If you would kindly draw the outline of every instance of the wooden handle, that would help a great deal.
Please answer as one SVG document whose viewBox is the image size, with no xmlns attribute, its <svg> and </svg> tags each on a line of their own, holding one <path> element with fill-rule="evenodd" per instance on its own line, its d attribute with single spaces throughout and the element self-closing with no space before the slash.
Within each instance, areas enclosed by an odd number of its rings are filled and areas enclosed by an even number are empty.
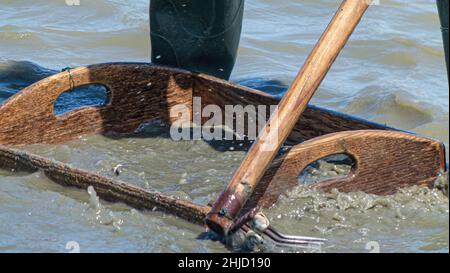
<svg viewBox="0 0 450 273">
<path fill-rule="evenodd" d="M 281 146 L 285 141 L 323 79 L 367 9 L 369 5 L 367 0 L 347 0 L 342 3 L 334 17 L 310 55 L 306 62 L 269 121 L 252 147 L 239 168 L 235 173 L 229 185 L 213 206 L 212 210 L 205 221 L 209 228 L 221 235 L 227 234 L 233 221 L 245 205 Z"/>
</svg>

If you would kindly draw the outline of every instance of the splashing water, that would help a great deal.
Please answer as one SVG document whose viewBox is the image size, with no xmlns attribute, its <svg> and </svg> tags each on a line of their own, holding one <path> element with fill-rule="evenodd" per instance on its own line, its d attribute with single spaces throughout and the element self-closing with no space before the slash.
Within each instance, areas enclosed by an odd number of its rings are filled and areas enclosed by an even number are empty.
<svg viewBox="0 0 450 273">
<path fill-rule="evenodd" d="M 448 91 L 441 37 L 435 3 L 431 1 L 391 0 L 370 9 L 313 99 L 314 104 L 383 123 L 448 142 Z M 123 205 L 97 201 L 84 191 L 62 187 L 50 181 L 41 173 L 29 174 L 11 173 L 0 170 L 0 252 L 65 252 L 66 242 L 77 241 L 83 252 L 220 252 L 229 250 L 216 242 L 196 239 L 203 229 L 159 212 L 138 212 Z M 148 0 L 100 1 L 85 1 L 79 7 L 69 7 L 62 1 L 45 0 L 31 9 L 28 1 L 4 1 L 0 7 L 0 103 L 27 86 L 66 67 L 113 61 L 149 61 Z M 407 189 L 393 196 L 381 197 L 358 193 L 319 193 L 301 185 L 282 198 L 272 209 L 264 211 L 274 225 L 286 233 L 328 238 L 329 242 L 319 251 L 326 252 L 367 252 L 375 245 L 383 252 L 448 252 L 448 200 L 440 191 L 417 188 Z M 145 139 L 112 139 L 100 137 L 88 137 L 65 145 L 32 147 L 33 151 L 98 173 L 116 178 L 111 169 L 119 164 L 126 165 L 119 178 L 145 188 L 160 190 L 200 204 L 207 204 L 221 192 L 245 154 L 237 144 L 214 149 L 202 142 L 190 143 L 174 143 L 156 135 Z M 292 0 L 266 1 L 247 0 L 244 25 L 238 60 L 232 80 L 279 96 L 283 94 L 338 5 L 340 1 Z M 305 172 L 301 182 L 313 183 L 337 172 L 332 165 L 320 164 Z M 448 178 L 442 177 L 435 186 L 448 195 Z M 279 248 L 267 245 L 262 251 L 317 251 Z M 67 99 L 66 106 L 74 105 L 74 100 Z"/>
<path fill-rule="evenodd" d="M 321 161 L 310 166 L 299 178 L 299 185 L 289 192 L 281 196 L 277 204 L 272 208 L 264 211 L 271 223 L 282 232 L 288 234 L 326 238 L 329 241 L 320 248 L 313 246 L 301 249 L 278 247 L 257 234 L 237 234 L 230 239 L 227 246 L 234 251 L 315 252 L 366 252 L 367 243 L 377 242 L 381 252 L 439 252 L 448 250 L 448 217 L 449 209 L 448 198 L 442 190 L 417 187 L 404 189 L 391 196 L 378 196 L 360 192 L 352 193 L 343 193 L 336 191 L 325 193 L 310 189 L 309 184 L 335 176 L 332 172 L 345 174 L 352 167 L 346 164 L 345 157 L 341 163 L 334 157 L 329 161 Z M 158 125 L 150 124 L 150 128 L 142 127 L 139 135 L 113 139 L 103 136 L 88 136 L 60 145 L 33 145 L 25 147 L 29 151 L 113 178 L 118 178 L 111 168 L 119 162 L 128 167 L 119 175 L 120 180 L 143 187 L 164 192 L 175 197 L 206 205 L 220 193 L 245 155 L 246 149 L 231 152 L 228 146 L 240 147 L 237 143 L 224 143 L 212 145 L 204 141 L 188 142 L 176 142 L 167 137 L 167 128 Z M 115 219 L 116 212 L 100 204 L 94 190 L 91 186 L 88 190 L 89 196 L 89 206 L 94 222 L 113 227 L 117 231 L 128 225 L 130 215 L 123 215 Z M 443 177 L 436 183 L 443 189 L 448 188 L 448 178 Z M 187 222 L 175 220 L 170 223 L 183 229 Z M 155 232 L 162 235 L 164 229 Z M 169 215 L 166 219 L 175 219 Z"/>
</svg>

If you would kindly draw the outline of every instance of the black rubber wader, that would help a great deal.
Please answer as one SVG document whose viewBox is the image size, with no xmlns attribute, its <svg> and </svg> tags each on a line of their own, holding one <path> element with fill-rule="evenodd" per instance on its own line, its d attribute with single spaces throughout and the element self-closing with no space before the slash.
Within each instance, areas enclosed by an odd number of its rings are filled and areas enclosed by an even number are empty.
<svg viewBox="0 0 450 273">
<path fill-rule="evenodd" d="M 441 23 L 441 27 L 444 44 L 445 53 L 446 59 L 448 77 L 449 75 L 449 0 L 437 0 L 437 2 L 439 13 Z"/>
<path fill-rule="evenodd" d="M 235 63 L 241 34 L 244 8 L 244 0 L 150 0 L 150 20 L 152 55 L 152 62 L 159 64 L 174 66 L 192 71 L 204 73 L 228 80 Z"/>
</svg>

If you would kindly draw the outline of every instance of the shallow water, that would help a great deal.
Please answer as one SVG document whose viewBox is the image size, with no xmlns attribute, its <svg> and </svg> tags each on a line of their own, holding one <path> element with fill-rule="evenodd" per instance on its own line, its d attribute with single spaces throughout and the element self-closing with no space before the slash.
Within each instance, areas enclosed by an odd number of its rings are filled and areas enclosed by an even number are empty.
<svg viewBox="0 0 450 273">
<path fill-rule="evenodd" d="M 361 193 L 346 194 L 337 192 L 321 193 L 310 189 L 305 185 L 328 177 L 335 164 L 320 162 L 299 176 L 299 186 L 281 197 L 274 207 L 265 211 L 270 221 L 284 232 L 326 238 L 330 240 L 320 248 L 296 249 L 276 246 L 267 241 L 258 251 L 291 252 L 295 251 L 308 252 L 365 252 L 368 243 L 376 243 L 382 252 L 433 252 L 448 251 L 448 217 L 449 209 L 448 198 L 441 191 L 419 188 L 406 189 L 393 196 L 382 197 Z M 176 142 L 168 138 L 167 130 L 152 126 L 137 135 L 119 137 L 88 136 L 59 145 L 31 145 L 23 148 L 28 151 L 106 176 L 112 177 L 147 189 L 160 191 L 205 206 L 219 194 L 244 156 L 247 146 L 242 143 L 213 144 L 202 141 L 190 142 Z M 121 205 L 106 204 L 90 198 L 87 192 L 63 188 L 50 182 L 40 173 L 16 177 L 6 174 L 6 194 L 0 200 L 4 200 L 5 207 L 24 211 L 23 202 L 12 197 L 19 197 L 13 184 L 25 179 L 24 187 L 31 190 L 25 215 L 11 222 L 20 224 L 26 215 L 33 226 L 48 225 L 56 241 L 43 243 L 34 251 L 48 251 L 67 238 L 64 232 L 60 235 L 62 225 L 81 230 L 72 237 L 82 246 L 86 246 L 85 251 L 227 251 L 221 244 L 195 239 L 203 232 L 202 228 L 191 225 L 174 217 L 156 212 L 139 212 Z M 89 236 L 98 233 L 102 236 L 108 232 L 112 235 L 104 241 L 89 241 Z M 148 244 L 142 246 L 141 237 L 133 235 L 143 233 L 148 234 Z M 232 251 L 245 251 L 236 239 Z M 49 223 L 43 220 L 48 213 L 56 214 Z M 177 232 L 183 234 L 181 241 L 172 241 Z M 119 176 L 113 171 L 118 164 L 122 165 Z M 126 242 L 132 245 L 125 248 L 118 248 Z M 89 226 L 92 234 L 83 235 Z M 338 169 L 345 169 L 343 162 Z M 41 205 L 33 205 L 41 199 Z M 59 214 L 65 214 L 62 220 Z M 9 240 L 14 241 L 14 235 Z"/>
<path fill-rule="evenodd" d="M 436 7 L 433 1 L 389 0 L 371 8 L 321 86 L 313 100 L 315 104 L 432 137 L 448 143 L 448 86 Z M 122 252 L 192 251 L 199 252 L 228 251 L 221 244 L 194 239 L 204 230 L 180 220 L 155 212 L 137 212 L 125 206 L 102 203 L 101 213 L 90 205 L 87 192 L 64 188 L 49 181 L 41 174 L 21 175 L 0 171 L 0 251 L 39 251 L 66 252 L 66 242 L 77 241 L 83 252 Z M 38 2 L 0 0 L 0 103 L 26 86 L 65 67 L 112 61 L 148 61 L 150 52 L 148 17 L 148 1 L 81 1 L 81 6 L 68 7 L 63 0 L 46 0 Z M 321 250 L 328 252 L 366 252 L 366 242 L 377 241 L 382 251 L 392 252 L 401 251 L 448 252 L 448 199 L 436 191 L 412 189 L 386 200 L 361 194 L 343 195 L 312 192 L 300 187 L 266 214 L 288 233 L 325 237 L 331 240 Z M 205 204 L 220 192 L 245 152 L 218 151 L 206 143 L 174 143 L 162 137 L 113 139 L 95 136 L 81 139 L 66 145 L 33 147 L 34 151 L 111 176 L 111 168 L 118 164 L 126 163 L 121 178 L 144 187 L 165 191 Z M 247 0 L 243 35 L 237 64 L 232 77 L 233 81 L 279 95 L 284 92 L 340 2 L 332 0 L 320 1 L 305 0 L 289 1 Z M 60 108 L 100 100 L 95 94 L 87 93 L 79 101 L 70 97 Z M 338 202 L 352 197 L 350 209 Z M 368 201 L 382 204 L 369 209 L 363 205 Z M 135 162 L 148 162 L 141 167 Z M 273 251 L 293 251 L 277 248 Z"/>
</svg>

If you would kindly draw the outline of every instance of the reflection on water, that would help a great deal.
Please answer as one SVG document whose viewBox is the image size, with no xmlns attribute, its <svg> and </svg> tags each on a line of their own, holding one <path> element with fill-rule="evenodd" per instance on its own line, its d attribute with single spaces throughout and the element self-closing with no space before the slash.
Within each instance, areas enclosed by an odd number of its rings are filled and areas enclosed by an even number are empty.
<svg viewBox="0 0 450 273">
<path fill-rule="evenodd" d="M 448 144 L 448 88 L 437 12 L 434 1 L 390 0 L 371 7 L 313 99 L 315 104 L 415 132 L 441 140 Z M 198 252 L 227 251 L 221 244 L 195 239 L 202 229 L 169 216 L 153 212 L 137 212 L 125 206 L 101 203 L 100 213 L 89 205 L 89 196 L 86 192 L 63 188 L 50 182 L 41 174 L 11 174 L 0 170 L 0 251 L 41 251 L 64 252 L 67 241 L 79 241 L 82 251 L 92 252 L 97 251 L 113 252 L 192 251 Z M 82 1 L 82 6 L 70 7 L 60 0 L 44 0 L 37 5 L 24 1 L 0 1 L 0 103 L 23 88 L 66 67 L 113 61 L 149 61 L 150 52 L 147 0 L 128 1 Z M 392 197 L 384 198 L 360 194 L 322 194 L 300 187 L 281 200 L 275 208 L 266 212 L 275 224 L 289 233 L 328 237 L 330 242 L 323 251 L 345 251 L 366 252 L 366 241 L 378 241 L 383 251 L 448 251 L 448 201 L 440 192 L 421 189 L 409 189 Z M 206 143 L 173 143 L 165 138 L 155 136 L 147 138 L 106 139 L 102 137 L 88 137 L 65 145 L 29 147 L 35 151 L 107 175 L 114 164 L 126 163 L 122 178 L 144 187 L 159 189 L 204 204 L 220 192 L 243 157 L 244 152 L 219 152 Z M 314 1 L 310 0 L 247 0 L 244 27 L 238 61 L 231 80 L 280 96 L 284 93 L 340 2 L 333 0 Z M 74 101 L 67 97 L 63 105 L 75 105 Z"/>
</svg>

